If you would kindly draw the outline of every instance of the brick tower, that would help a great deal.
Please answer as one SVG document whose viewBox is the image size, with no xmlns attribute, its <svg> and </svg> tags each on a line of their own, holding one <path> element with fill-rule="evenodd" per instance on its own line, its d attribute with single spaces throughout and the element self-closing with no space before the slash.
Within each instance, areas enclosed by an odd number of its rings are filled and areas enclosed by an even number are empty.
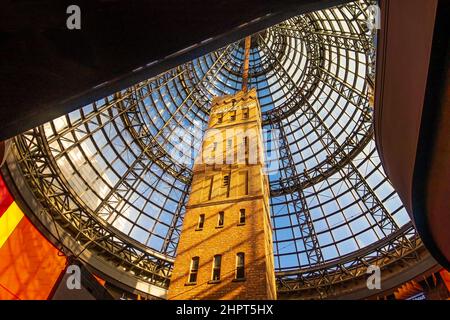
<svg viewBox="0 0 450 320">
<path fill-rule="evenodd" d="M 232 95 L 213 99 L 209 126 L 202 145 L 202 150 L 196 160 L 191 191 L 187 207 L 168 294 L 168 299 L 276 299 L 276 294 L 272 242 L 272 230 L 270 221 L 268 180 L 263 170 L 264 166 L 260 108 L 255 90 L 244 90 Z"/>
</svg>

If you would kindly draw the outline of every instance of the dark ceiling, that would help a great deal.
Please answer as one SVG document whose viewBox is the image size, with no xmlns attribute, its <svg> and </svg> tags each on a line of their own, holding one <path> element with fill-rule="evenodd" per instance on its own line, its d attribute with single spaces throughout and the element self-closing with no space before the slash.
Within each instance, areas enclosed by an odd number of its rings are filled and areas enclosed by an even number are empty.
<svg viewBox="0 0 450 320">
<path fill-rule="evenodd" d="M 190 0 L 154 0 L 150 1 L 136 0 L 50 0 L 28 1 L 3 1 L 0 16 L 0 121 L 0 140 L 6 139 L 78 108 L 127 86 L 148 78 L 208 52 L 298 14 L 347 2 L 343 0 L 228 0 L 224 1 Z M 74 4 L 81 8 L 81 30 L 70 30 L 66 27 L 67 7 Z"/>
</svg>

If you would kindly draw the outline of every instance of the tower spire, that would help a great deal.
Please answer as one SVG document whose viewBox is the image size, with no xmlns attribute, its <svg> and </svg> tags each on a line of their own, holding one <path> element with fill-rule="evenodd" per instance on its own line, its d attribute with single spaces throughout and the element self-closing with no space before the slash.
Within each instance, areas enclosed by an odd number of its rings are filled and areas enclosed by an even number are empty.
<svg viewBox="0 0 450 320">
<path fill-rule="evenodd" d="M 247 92 L 248 88 L 248 82 L 249 64 L 249 60 L 251 41 L 251 36 L 247 36 L 245 39 L 245 43 L 244 60 L 243 77 L 242 86 L 242 90 L 245 92 Z"/>
</svg>

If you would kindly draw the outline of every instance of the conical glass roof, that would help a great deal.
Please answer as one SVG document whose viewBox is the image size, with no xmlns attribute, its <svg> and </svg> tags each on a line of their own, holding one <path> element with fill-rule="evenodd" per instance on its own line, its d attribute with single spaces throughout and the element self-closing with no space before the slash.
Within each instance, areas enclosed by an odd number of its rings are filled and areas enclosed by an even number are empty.
<svg viewBox="0 0 450 320">
<path fill-rule="evenodd" d="M 250 56 L 249 87 L 256 88 L 262 111 L 265 143 L 271 193 L 270 203 L 271 207 L 276 273 L 282 283 L 293 278 L 312 279 L 318 274 L 340 273 L 345 277 L 344 269 L 367 263 L 415 236 L 414 230 L 400 199 L 384 173 L 373 137 L 373 116 L 370 98 L 373 88 L 376 38 L 367 25 L 369 1 L 358 1 L 346 5 L 298 16 L 252 36 Z M 243 41 L 239 41 L 88 105 L 22 135 L 16 141 L 21 166 L 38 199 L 56 215 L 76 239 L 94 239 L 96 251 L 103 255 L 109 255 L 148 281 L 155 281 L 152 275 L 158 274 L 160 286 L 167 286 L 181 228 L 191 181 L 193 161 L 197 155 L 208 120 L 212 97 L 235 93 L 241 89 L 244 47 Z M 124 253 L 129 253 L 130 259 L 121 258 Z"/>
</svg>

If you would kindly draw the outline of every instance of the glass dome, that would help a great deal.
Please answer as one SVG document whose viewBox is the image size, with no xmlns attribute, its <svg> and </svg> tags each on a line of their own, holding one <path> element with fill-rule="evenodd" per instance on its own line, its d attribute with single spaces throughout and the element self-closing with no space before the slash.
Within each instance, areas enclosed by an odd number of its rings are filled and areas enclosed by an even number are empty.
<svg viewBox="0 0 450 320">
<path fill-rule="evenodd" d="M 369 1 L 358 1 L 350 4 L 295 17 L 252 36 L 249 66 L 249 88 L 256 88 L 261 107 L 271 194 L 270 202 L 272 219 L 276 275 L 282 288 L 292 289 L 287 283 L 301 279 L 302 286 L 319 285 L 311 283 L 327 275 L 334 281 L 352 277 L 351 270 L 372 260 L 404 254 L 395 249 L 406 241 L 414 241 L 416 235 L 401 201 L 384 173 L 373 137 L 373 114 L 370 99 L 374 84 L 376 36 L 366 26 Z M 205 55 L 157 76 L 120 91 L 26 133 L 16 139 L 17 155 L 21 168 L 36 196 L 71 234 L 82 242 L 94 241 L 92 250 L 148 281 L 167 288 L 174 259 L 190 186 L 193 162 L 198 152 L 207 124 L 212 97 L 238 92 L 242 86 L 244 40 Z"/>
</svg>

